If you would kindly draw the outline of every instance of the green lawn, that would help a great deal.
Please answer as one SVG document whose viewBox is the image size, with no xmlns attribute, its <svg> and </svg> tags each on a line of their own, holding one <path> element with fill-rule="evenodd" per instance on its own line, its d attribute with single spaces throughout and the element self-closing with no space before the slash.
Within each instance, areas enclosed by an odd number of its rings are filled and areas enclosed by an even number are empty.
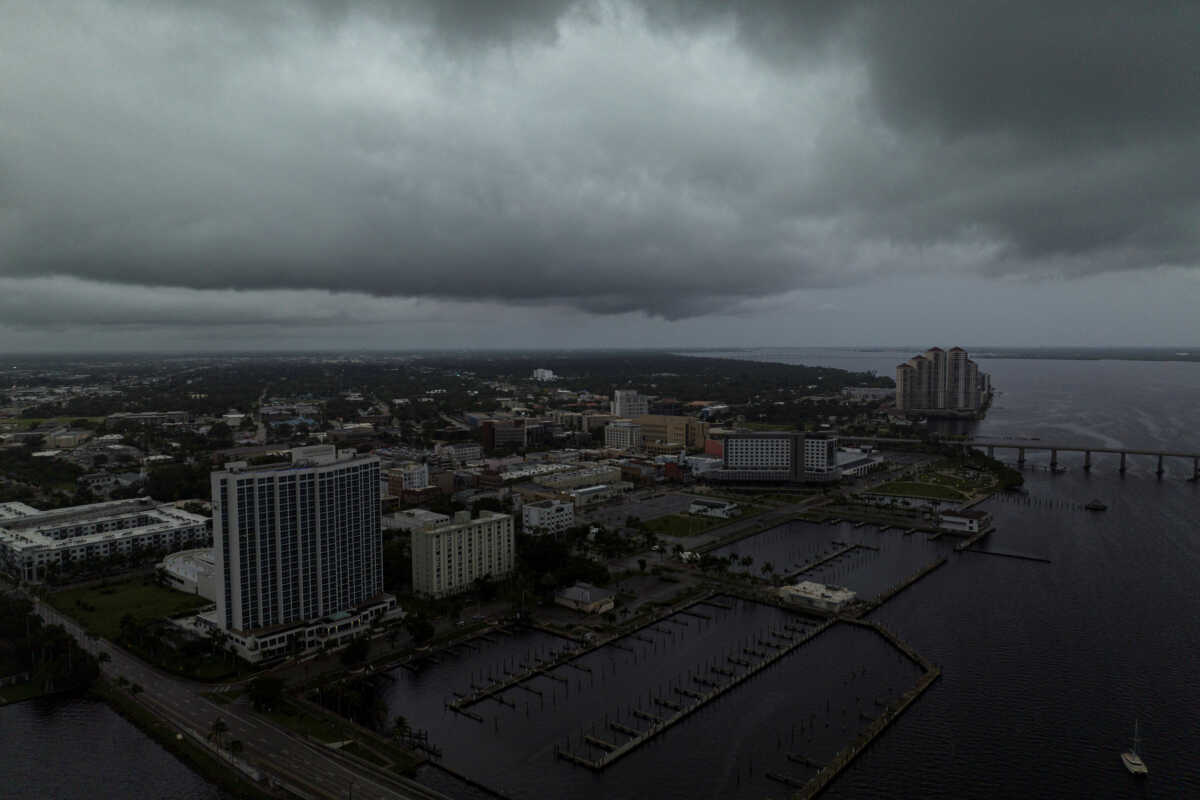
<svg viewBox="0 0 1200 800">
<path fill-rule="evenodd" d="M 954 501 L 960 501 L 968 499 L 963 493 L 949 487 L 928 483 L 919 483 L 903 481 L 895 481 L 883 485 L 874 490 L 876 493 Z"/>
<path fill-rule="evenodd" d="M 682 513 L 668 515 L 644 522 L 645 529 L 655 534 L 676 537 L 688 537 L 698 535 L 713 528 L 758 514 L 765 510 L 762 506 L 747 505 L 743 504 L 739 506 L 742 512 L 739 516 L 727 519 Z"/>
<path fill-rule="evenodd" d="M 211 601 L 197 595 L 188 594 L 137 579 L 101 586 L 69 589 L 50 595 L 48 602 L 60 611 L 78 620 L 91 632 L 109 639 L 116 639 L 120 634 L 120 620 L 127 612 L 140 621 L 148 621 L 181 615 L 211 605 Z"/>
<path fill-rule="evenodd" d="M 39 425 L 48 422 L 57 425 L 67 425 L 76 420 L 85 419 L 94 423 L 99 423 L 104 421 L 106 417 L 88 417 L 70 416 L 68 417 L 36 418 L 17 418 L 11 421 L 16 422 L 19 429 L 24 430 L 30 430 Z"/>
</svg>

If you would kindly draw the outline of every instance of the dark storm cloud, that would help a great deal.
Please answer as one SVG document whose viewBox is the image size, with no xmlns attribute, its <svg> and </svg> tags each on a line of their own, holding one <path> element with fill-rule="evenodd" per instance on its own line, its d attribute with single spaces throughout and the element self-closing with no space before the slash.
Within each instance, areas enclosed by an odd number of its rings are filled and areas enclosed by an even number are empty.
<svg viewBox="0 0 1200 800">
<path fill-rule="evenodd" d="M 1197 4 L 1053 3 L 651 2 L 639 8 L 620 3 L 312 0 L 303 4 L 39 4 L 8 14 L 21 20 L 0 34 L 0 272 L 19 278 L 60 274 L 90 282 L 213 290 L 310 290 L 530 304 L 552 301 L 604 314 L 635 310 L 678 319 L 799 288 L 869 283 L 882 275 L 928 270 L 1037 277 L 1198 263 L 1200 94 L 1195 63 L 1200 17 Z"/>
</svg>

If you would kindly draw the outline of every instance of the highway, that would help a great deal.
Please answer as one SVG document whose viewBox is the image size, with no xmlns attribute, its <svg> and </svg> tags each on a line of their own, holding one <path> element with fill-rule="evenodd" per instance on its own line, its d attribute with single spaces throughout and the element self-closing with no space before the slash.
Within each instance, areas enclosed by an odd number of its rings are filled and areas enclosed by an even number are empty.
<svg viewBox="0 0 1200 800">
<path fill-rule="evenodd" d="M 243 744 L 242 760 L 256 768 L 274 784 L 281 786 L 301 797 L 339 800 L 352 797 L 361 800 L 448 800 L 445 796 L 398 775 L 385 774 L 352 762 L 350 758 L 322 745 L 310 742 L 254 713 L 244 701 L 221 705 L 203 697 L 202 692 L 212 691 L 213 687 L 186 681 L 162 673 L 110 642 L 92 638 L 73 620 L 34 598 L 36 612 L 48 623 L 61 625 L 78 640 L 85 649 L 95 654 L 108 653 L 110 660 L 100 666 L 106 677 L 114 680 L 120 675 L 143 688 L 136 699 L 168 723 L 195 731 L 203 738 L 207 736 L 215 719 L 220 718 L 228 725 L 227 741 L 240 740 Z"/>
</svg>

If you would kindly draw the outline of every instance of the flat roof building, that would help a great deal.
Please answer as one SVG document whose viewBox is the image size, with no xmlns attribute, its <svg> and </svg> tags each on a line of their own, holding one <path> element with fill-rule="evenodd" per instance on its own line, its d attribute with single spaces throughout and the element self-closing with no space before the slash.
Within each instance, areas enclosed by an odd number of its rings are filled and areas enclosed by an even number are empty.
<svg viewBox="0 0 1200 800">
<path fill-rule="evenodd" d="M 856 597 L 856 592 L 850 589 L 811 581 L 802 581 L 797 584 L 781 587 L 778 593 L 785 601 L 827 612 L 838 612 L 854 601 Z"/>
<path fill-rule="evenodd" d="M 22 503 L 0 503 L 0 569 L 20 580 L 34 582 L 42 580 L 47 569 L 54 569 L 65 563 L 100 559 L 141 550 L 169 550 L 208 544 L 210 540 L 209 519 L 165 503 L 157 503 L 149 498 L 136 498 L 42 511 Z"/>
<path fill-rule="evenodd" d="M 477 518 L 472 519 L 469 511 L 460 511 L 449 521 L 436 523 L 414 530 L 412 534 L 412 572 L 414 592 L 419 595 L 437 598 L 469 591 L 478 578 L 501 579 L 511 574 L 515 564 L 515 548 L 513 519 L 511 515 L 481 510 Z"/>
<path fill-rule="evenodd" d="M 355 615 L 368 606 L 386 611 L 396 603 L 383 593 L 379 458 L 335 449 L 331 444 L 292 449 L 290 462 L 250 467 L 244 462 L 232 463 L 211 475 L 217 584 L 217 623 L 223 630 L 256 635 L 263 630 L 292 626 L 342 613 Z M 302 644 L 286 638 L 276 644 L 285 649 Z"/>
</svg>

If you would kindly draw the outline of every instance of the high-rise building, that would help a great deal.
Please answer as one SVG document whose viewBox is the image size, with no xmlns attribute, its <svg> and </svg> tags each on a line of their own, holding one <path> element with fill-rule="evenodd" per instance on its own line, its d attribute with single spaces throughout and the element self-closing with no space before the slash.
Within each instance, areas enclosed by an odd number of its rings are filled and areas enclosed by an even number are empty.
<svg viewBox="0 0 1200 800">
<path fill-rule="evenodd" d="M 251 466 L 243 462 L 231 463 L 211 474 L 217 607 L 214 623 L 228 632 L 239 634 L 238 645 L 263 657 L 309 647 L 315 638 L 328 639 L 329 625 L 318 630 L 305 627 L 306 623 L 337 618 L 336 632 L 354 633 L 373 618 L 395 608 L 395 600 L 384 594 L 380 516 L 380 459 L 323 445 L 293 449 L 288 462 Z M 262 633 L 269 628 L 272 635 L 264 640 Z"/>
<path fill-rule="evenodd" d="M 896 410 L 915 413 L 946 412 L 948 416 L 977 413 L 990 393 L 990 376 L 979 372 L 977 364 L 968 358 L 967 351 L 957 346 L 948 351 L 935 347 L 898 365 L 896 373 Z"/>
<path fill-rule="evenodd" d="M 612 413 L 618 417 L 631 418 L 648 415 L 649 398 L 642 396 L 635 390 L 614 390 L 611 406 Z"/>
<path fill-rule="evenodd" d="M 515 560 L 515 547 L 512 515 L 481 510 L 477 519 L 471 519 L 469 511 L 459 511 L 452 521 L 428 525 L 412 532 L 412 572 L 414 593 L 436 598 L 468 591 L 479 578 L 500 579 L 511 575 Z"/>
</svg>

